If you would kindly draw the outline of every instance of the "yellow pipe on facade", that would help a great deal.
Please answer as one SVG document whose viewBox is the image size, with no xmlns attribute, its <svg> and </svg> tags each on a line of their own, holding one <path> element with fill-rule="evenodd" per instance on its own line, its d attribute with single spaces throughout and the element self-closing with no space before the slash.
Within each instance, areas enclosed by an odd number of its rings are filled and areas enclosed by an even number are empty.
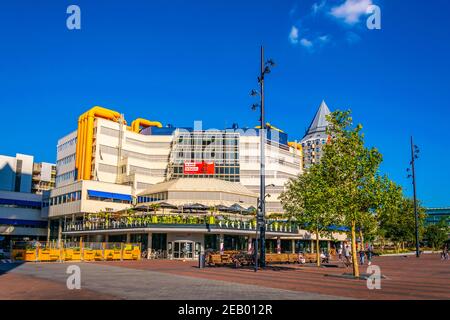
<svg viewBox="0 0 450 320">
<path fill-rule="evenodd" d="M 84 159 L 84 163 L 85 167 L 83 171 L 84 172 L 83 176 L 83 180 L 90 180 L 91 176 L 92 158 L 93 138 L 94 120 L 94 116 L 90 112 L 86 120 L 87 123 L 86 136 L 85 153 L 83 157 Z"/>
<path fill-rule="evenodd" d="M 81 137 L 82 141 L 80 153 L 80 165 L 81 169 L 79 173 L 79 179 L 82 180 L 83 178 L 85 167 L 85 160 L 86 146 L 86 125 L 87 121 L 86 120 L 86 116 L 84 116 L 82 122 L 82 133 Z"/>
<path fill-rule="evenodd" d="M 302 151 L 302 149 L 303 149 L 301 144 L 294 142 L 288 142 L 288 146 L 295 148 L 300 151 Z"/>
<path fill-rule="evenodd" d="M 77 140 L 76 151 L 76 168 L 78 169 L 78 173 L 77 177 L 79 180 L 80 176 L 80 171 L 81 169 L 82 157 L 78 155 L 82 155 L 82 147 L 84 144 L 83 134 L 84 130 L 83 121 L 86 113 L 84 113 L 79 117 L 78 122 Z"/>
<path fill-rule="evenodd" d="M 76 167 L 78 171 L 77 176 L 78 180 L 90 180 L 91 176 L 92 157 L 93 139 L 93 131 L 95 118 L 102 118 L 116 122 L 120 119 L 121 115 L 117 112 L 97 106 L 91 109 L 80 116 L 78 123 L 77 142 Z"/>
<path fill-rule="evenodd" d="M 162 124 L 160 122 L 156 121 L 151 121 L 141 118 L 139 118 L 133 121 L 131 127 L 133 132 L 139 133 L 141 127 L 147 128 L 148 127 L 155 127 L 162 128 Z"/>
</svg>

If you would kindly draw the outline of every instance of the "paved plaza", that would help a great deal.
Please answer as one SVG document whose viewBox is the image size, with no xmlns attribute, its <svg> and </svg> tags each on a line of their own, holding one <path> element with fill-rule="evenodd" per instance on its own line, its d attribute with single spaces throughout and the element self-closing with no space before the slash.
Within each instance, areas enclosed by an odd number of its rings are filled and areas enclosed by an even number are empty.
<svg viewBox="0 0 450 320">
<path fill-rule="evenodd" d="M 430 254 L 417 259 L 413 256 L 383 257 L 375 257 L 373 264 L 380 266 L 384 278 L 380 290 L 368 290 L 365 280 L 355 280 L 332 276 L 350 272 L 351 269 L 338 266 L 318 268 L 311 266 L 288 265 L 276 266 L 257 272 L 247 268 L 236 269 L 227 267 L 198 269 L 195 262 L 155 260 L 112 262 L 76 263 L 81 269 L 81 290 L 68 290 L 66 286 L 67 277 L 66 270 L 71 263 L 44 263 L 0 264 L 0 299 L 110 299 L 203 300 L 207 299 L 222 300 L 293 300 L 316 299 L 450 299 L 450 264 L 446 261 L 441 261 L 438 255 Z M 363 266 L 361 271 L 365 272 L 366 266 Z"/>
</svg>

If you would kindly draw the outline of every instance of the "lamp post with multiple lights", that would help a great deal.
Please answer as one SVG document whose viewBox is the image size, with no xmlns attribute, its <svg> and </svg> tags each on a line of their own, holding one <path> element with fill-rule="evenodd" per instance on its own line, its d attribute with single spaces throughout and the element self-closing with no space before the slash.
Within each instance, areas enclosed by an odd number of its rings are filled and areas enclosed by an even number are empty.
<svg viewBox="0 0 450 320">
<path fill-rule="evenodd" d="M 266 230 L 265 217 L 265 200 L 266 196 L 265 173 L 265 155 L 266 135 L 264 89 L 264 84 L 265 76 L 271 72 L 271 67 L 276 66 L 272 59 L 265 61 L 264 58 L 264 47 L 261 45 L 261 67 L 260 74 L 258 77 L 258 83 L 260 87 L 259 93 L 255 88 L 251 92 L 251 96 L 260 96 L 260 102 L 252 105 L 252 110 L 256 110 L 259 106 L 260 110 L 260 193 L 257 218 L 257 233 L 259 228 L 260 248 L 260 264 L 263 269 L 266 265 L 265 254 L 265 234 Z M 256 238 L 255 245 L 255 272 L 258 268 L 258 242 Z"/>
<path fill-rule="evenodd" d="M 419 154 L 420 150 L 419 150 L 418 146 L 413 143 L 413 138 L 411 135 L 411 158 L 410 165 L 411 167 L 407 169 L 408 173 L 410 173 L 407 178 L 412 178 L 413 192 L 414 209 L 415 219 L 415 228 L 416 250 L 416 257 L 420 257 L 419 238 L 419 228 L 418 217 L 417 204 L 416 187 L 415 164 L 415 160 L 419 159 Z"/>
</svg>

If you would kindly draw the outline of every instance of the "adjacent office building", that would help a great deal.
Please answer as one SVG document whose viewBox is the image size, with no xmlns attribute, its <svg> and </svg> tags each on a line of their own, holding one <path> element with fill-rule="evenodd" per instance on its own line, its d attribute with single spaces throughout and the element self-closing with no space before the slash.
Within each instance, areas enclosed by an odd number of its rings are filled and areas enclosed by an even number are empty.
<svg viewBox="0 0 450 320">
<path fill-rule="evenodd" d="M 11 240 L 16 240 L 37 239 L 44 240 L 47 236 L 47 217 L 43 216 L 41 211 L 42 203 L 42 193 L 49 190 L 55 186 L 56 168 L 55 164 L 45 163 L 36 163 L 33 156 L 21 154 L 17 154 L 16 157 L 0 155 L 0 248 L 6 248 Z"/>
</svg>

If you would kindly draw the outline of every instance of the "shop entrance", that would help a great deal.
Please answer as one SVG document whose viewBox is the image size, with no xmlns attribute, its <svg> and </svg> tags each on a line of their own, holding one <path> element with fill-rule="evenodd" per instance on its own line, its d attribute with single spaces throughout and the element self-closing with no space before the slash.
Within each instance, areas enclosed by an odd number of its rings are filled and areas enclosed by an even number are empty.
<svg viewBox="0 0 450 320">
<path fill-rule="evenodd" d="M 184 240 L 179 240 L 177 241 L 169 242 L 169 246 L 168 250 L 169 254 L 169 258 L 178 259 L 197 259 L 200 253 L 201 247 L 201 243 L 192 241 Z"/>
<path fill-rule="evenodd" d="M 194 242 L 188 241 L 175 241 L 173 245 L 174 250 L 173 255 L 174 259 L 191 259 L 193 258 L 194 250 Z"/>
</svg>

